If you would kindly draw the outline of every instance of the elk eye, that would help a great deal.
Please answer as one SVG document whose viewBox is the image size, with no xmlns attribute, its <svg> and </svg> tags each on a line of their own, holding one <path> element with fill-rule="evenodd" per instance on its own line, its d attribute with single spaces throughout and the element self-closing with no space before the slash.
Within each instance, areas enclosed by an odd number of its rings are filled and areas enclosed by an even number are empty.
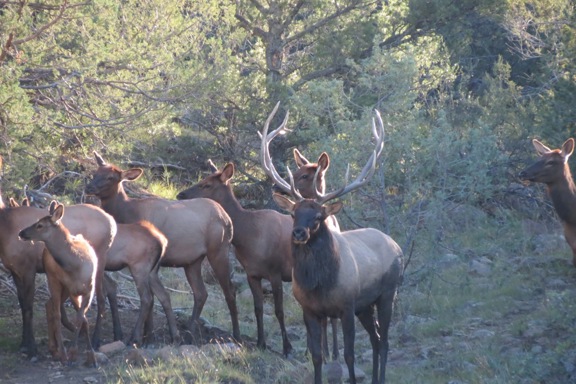
<svg viewBox="0 0 576 384">
<path fill-rule="evenodd" d="M 210 187 L 210 185 L 208 184 L 204 184 L 200 187 L 203 189 L 206 189 Z"/>
<path fill-rule="evenodd" d="M 302 175 L 301 179 L 305 179 L 304 180 L 308 179 L 309 175 L 305 174 L 303 175 Z"/>
</svg>

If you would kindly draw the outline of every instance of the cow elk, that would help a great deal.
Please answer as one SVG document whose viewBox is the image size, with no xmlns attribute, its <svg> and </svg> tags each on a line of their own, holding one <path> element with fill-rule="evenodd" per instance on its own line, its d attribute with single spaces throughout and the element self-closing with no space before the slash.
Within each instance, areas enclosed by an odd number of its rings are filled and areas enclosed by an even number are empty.
<svg viewBox="0 0 576 384">
<path fill-rule="evenodd" d="M 71 355 L 76 357 L 78 346 L 78 337 L 80 332 L 84 331 L 86 335 L 87 351 L 87 366 L 97 366 L 88 331 L 88 324 L 86 313 L 93 298 L 98 267 L 98 258 L 92 246 L 81 235 L 73 236 L 61 221 L 64 214 L 64 206 L 59 204 L 54 206 L 49 215 L 19 232 L 19 239 L 44 242 L 43 262 L 46 273 L 50 296 L 46 304 L 46 312 L 48 323 L 49 348 L 55 358 L 59 358 L 63 363 L 69 363 L 74 360 L 73 356 L 70 360 L 63 343 L 60 313 L 62 302 L 69 297 L 76 310 L 75 331 Z"/>
<path fill-rule="evenodd" d="M 374 172 L 378 150 L 374 151 L 360 175 L 351 183 L 331 193 L 321 194 L 315 186 L 315 198 L 305 200 L 296 188 L 293 177 L 289 171 L 290 183 L 282 179 L 274 168 L 268 149 L 268 143 L 262 138 L 261 159 L 264 170 L 285 193 L 290 195 L 292 199 L 276 193 L 274 198 L 278 205 L 292 214 L 294 220 L 292 233 L 293 279 L 293 293 L 303 310 L 309 345 L 314 367 L 314 382 L 318 384 L 322 382 L 321 322 L 328 317 L 341 318 L 344 341 L 344 358 L 348 368 L 351 383 L 355 383 L 354 362 L 355 314 L 369 335 L 372 347 L 373 362 L 372 367 L 372 383 L 384 383 L 388 349 L 388 331 L 391 320 L 395 296 L 402 277 L 402 251 L 396 242 L 385 234 L 375 229 L 367 228 L 341 232 L 331 229 L 326 223 L 326 218 L 339 212 L 344 204 L 340 202 L 329 202 L 365 185 Z M 263 137 L 267 136 L 268 126 L 273 117 L 274 110 L 265 124 Z M 383 125 L 380 116 L 376 113 L 381 133 L 378 140 L 383 139 Z M 279 129 L 283 129 L 287 121 L 286 117 Z M 382 146 L 379 140 L 377 147 Z"/>
<path fill-rule="evenodd" d="M 126 180 L 131 181 L 138 179 L 143 172 L 141 168 L 133 168 L 125 171 L 105 162 L 101 156 L 95 153 L 95 157 L 98 167 L 93 176 L 93 180 L 86 186 L 86 193 L 97 196 L 101 201 L 102 208 L 113 216 L 118 223 L 132 223 L 145 220 L 153 224 L 168 240 L 168 245 L 160 266 L 171 267 L 183 267 L 194 296 L 194 305 L 189 328 L 192 335 L 196 334 L 201 312 L 208 296 L 201 272 L 202 260 L 207 258 L 222 289 L 230 312 L 234 338 L 240 342 L 240 334 L 234 287 L 231 280 L 231 267 L 228 255 L 233 233 L 232 222 L 222 207 L 210 199 L 198 199 L 183 201 L 174 201 L 158 198 L 149 198 L 133 199 L 128 197 L 121 183 Z"/>
<path fill-rule="evenodd" d="M 178 199 L 210 198 L 220 204 L 229 215 L 234 226 L 234 234 L 232 240 L 236 255 L 247 275 L 248 283 L 254 299 L 254 309 L 257 326 L 257 347 L 266 348 L 263 320 L 263 300 L 262 278 L 269 280 L 271 284 L 276 316 L 280 326 L 283 343 L 283 355 L 288 356 L 292 349 L 285 327 L 283 304 L 283 281 L 291 281 L 292 260 L 291 255 L 291 233 L 292 221 L 290 217 L 273 210 L 247 210 L 242 207 L 232 191 L 231 180 L 234 174 L 234 167 L 233 163 L 227 163 L 220 172 L 213 165 L 213 173 L 205 178 L 195 185 L 177 195 Z"/>
<path fill-rule="evenodd" d="M 155 227 L 146 220 L 130 224 L 118 224 L 118 230 L 108 254 L 105 270 L 110 271 L 117 271 L 127 267 L 132 275 L 140 300 L 140 308 L 139 315 L 129 340 L 130 344 L 142 345 L 143 338 L 151 336 L 152 331 L 153 295 L 158 298 L 164 310 L 167 319 L 171 341 L 175 342 L 179 341 L 179 337 L 174 314 L 172 309 L 170 297 L 160 280 L 158 273 L 160 265 L 164 257 L 168 242 L 165 236 Z"/>
<path fill-rule="evenodd" d="M 548 193 L 553 203 L 555 210 L 558 215 L 563 226 L 565 239 L 573 253 L 573 264 L 576 268 L 576 187 L 573 180 L 568 162 L 570 156 L 574 150 L 575 143 L 573 138 L 570 138 L 565 141 L 560 149 L 550 149 L 535 138 L 532 144 L 540 156 L 538 160 L 523 170 L 518 176 L 522 179 L 546 184 Z"/>
<path fill-rule="evenodd" d="M 23 228 L 45 216 L 46 210 L 25 205 L 11 208 L 4 205 L 0 193 L 0 259 L 4 265 L 10 272 L 16 286 L 18 299 L 22 315 L 22 338 L 19 350 L 29 356 L 36 356 L 37 350 L 33 328 L 33 310 L 35 286 L 35 277 L 37 273 L 44 273 L 44 267 L 42 261 L 43 246 L 39 243 L 35 244 L 19 241 L 18 234 Z M 109 279 L 102 279 L 106 256 L 116 232 L 116 224 L 113 218 L 97 207 L 90 205 L 79 204 L 70 206 L 66 210 L 66 215 L 63 220 L 64 224 L 73 235 L 82 234 L 90 243 L 94 249 L 100 261 L 96 279 L 96 293 L 98 308 L 98 313 L 92 339 L 93 346 L 97 347 L 100 342 L 100 328 L 105 309 L 104 295 L 105 291 L 111 300 L 111 308 L 114 330 L 114 340 L 122 339 L 122 334 L 118 314 L 114 302 L 115 294 L 113 281 Z M 70 324 L 65 323 L 69 329 Z M 67 317 L 63 316 L 64 322 Z"/>
</svg>

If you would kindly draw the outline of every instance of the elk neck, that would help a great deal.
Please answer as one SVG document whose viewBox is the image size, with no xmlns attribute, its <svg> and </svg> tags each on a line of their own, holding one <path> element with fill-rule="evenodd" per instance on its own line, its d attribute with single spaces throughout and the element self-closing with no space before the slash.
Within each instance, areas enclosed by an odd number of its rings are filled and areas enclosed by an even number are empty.
<svg viewBox="0 0 576 384">
<path fill-rule="evenodd" d="M 576 224 L 576 187 L 573 180 L 568 164 L 565 164 L 565 169 L 564 173 L 565 177 L 559 179 L 552 183 L 547 184 L 547 189 L 556 211 L 561 220 L 572 225 Z"/>
<path fill-rule="evenodd" d="M 294 260 L 293 277 L 294 282 L 302 289 L 308 292 L 314 292 L 322 296 L 326 295 L 336 286 L 337 282 L 340 265 L 340 258 L 337 243 L 324 221 L 315 233 L 311 234 L 310 239 L 304 244 L 293 244 L 292 252 Z"/>
<path fill-rule="evenodd" d="M 115 220 L 119 223 L 127 223 L 134 222 L 130 218 L 136 216 L 130 214 L 130 205 L 131 199 L 127 195 L 121 184 L 119 186 L 117 193 L 110 196 L 105 196 L 99 197 L 101 201 L 101 207 L 104 211 L 113 216 Z"/>
<path fill-rule="evenodd" d="M 59 229 L 53 231 L 48 241 L 44 241 L 45 246 L 59 266 L 66 271 L 73 271 L 77 266 L 82 264 L 79 258 L 74 257 L 77 252 L 74 246 L 74 236 L 72 236 L 68 230 L 61 225 L 59 225 Z"/>
</svg>

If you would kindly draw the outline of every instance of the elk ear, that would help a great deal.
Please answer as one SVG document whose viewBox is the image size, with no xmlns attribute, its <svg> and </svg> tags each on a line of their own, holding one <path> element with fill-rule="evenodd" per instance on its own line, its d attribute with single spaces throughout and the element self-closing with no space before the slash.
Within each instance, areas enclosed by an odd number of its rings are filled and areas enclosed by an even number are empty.
<svg viewBox="0 0 576 384">
<path fill-rule="evenodd" d="M 26 197 L 24 198 L 23 198 L 20 205 L 22 206 L 26 206 L 29 207 L 30 205 L 30 200 Z"/>
<path fill-rule="evenodd" d="M 575 143 L 573 138 L 568 138 L 570 139 L 566 140 L 562 146 L 562 154 L 565 159 L 566 162 L 570 156 L 573 152 Z"/>
<path fill-rule="evenodd" d="M 310 161 L 305 158 L 300 152 L 299 150 L 295 148 L 293 151 L 294 159 L 297 166 L 299 168 L 310 163 Z"/>
<path fill-rule="evenodd" d="M 337 214 L 343 207 L 343 203 L 339 201 L 323 206 L 323 212 L 325 216 L 326 217 Z"/>
<path fill-rule="evenodd" d="M 532 143 L 538 154 L 542 156 L 543 155 L 547 153 L 551 152 L 551 149 L 546 146 L 536 139 L 533 139 Z"/>
<path fill-rule="evenodd" d="M 55 200 L 51 201 L 51 202 L 49 206 L 49 214 L 52 215 L 54 213 L 55 209 L 58 204 L 59 203 Z"/>
<path fill-rule="evenodd" d="M 12 208 L 16 208 L 20 206 L 16 200 L 14 198 L 10 197 L 9 202 L 9 206 Z"/>
<path fill-rule="evenodd" d="M 126 171 L 123 171 L 121 177 L 122 175 L 122 180 L 124 180 L 133 181 L 137 179 L 143 174 L 143 170 L 140 168 L 133 168 Z"/>
<path fill-rule="evenodd" d="M 293 212 L 295 204 L 295 203 L 283 195 L 280 194 L 275 192 L 274 194 L 273 192 L 273 198 L 277 205 L 282 209 L 289 212 Z"/>
<path fill-rule="evenodd" d="M 64 207 L 62 204 L 58 204 L 51 215 L 51 221 L 56 224 L 58 222 L 61 220 L 64 214 Z"/>
<path fill-rule="evenodd" d="M 105 166 L 106 164 L 106 163 L 102 157 L 95 151 L 94 150 L 94 155 L 98 166 Z"/>
<path fill-rule="evenodd" d="M 227 163 L 224 167 L 222 171 L 220 176 L 220 180 L 224 183 L 226 183 L 233 177 L 234 173 L 234 164 L 232 163 Z"/>
<path fill-rule="evenodd" d="M 318 159 L 318 164 L 321 168 L 323 171 L 323 172 L 327 170 L 330 164 L 330 162 L 329 155 L 325 152 L 323 152 Z"/>
</svg>

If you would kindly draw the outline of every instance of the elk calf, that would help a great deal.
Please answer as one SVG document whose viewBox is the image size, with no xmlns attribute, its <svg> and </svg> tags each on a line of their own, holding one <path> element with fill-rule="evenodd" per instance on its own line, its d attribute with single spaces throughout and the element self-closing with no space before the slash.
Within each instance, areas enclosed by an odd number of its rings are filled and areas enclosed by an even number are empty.
<svg viewBox="0 0 576 384">
<path fill-rule="evenodd" d="M 576 187 L 573 180 L 568 163 L 569 156 L 573 153 L 575 144 L 574 139 L 570 138 L 564 142 L 561 148 L 552 150 L 536 139 L 533 140 L 533 145 L 540 157 L 538 160 L 523 170 L 518 176 L 522 179 L 546 184 L 549 196 L 552 200 L 555 209 L 563 225 L 565 238 L 573 253 L 573 264 L 576 268 Z"/>
<path fill-rule="evenodd" d="M 46 216 L 30 226 L 20 231 L 19 236 L 22 240 L 39 241 L 44 242 L 43 261 L 50 293 L 50 298 L 46 304 L 46 310 L 49 333 L 49 347 L 54 356 L 59 358 L 64 363 L 72 361 L 77 353 L 79 332 L 85 330 L 88 353 L 86 364 L 90 366 L 97 366 L 88 331 L 88 323 L 85 315 L 90 305 L 94 294 L 96 274 L 98 266 L 98 258 L 92 246 L 80 235 L 72 236 L 61 220 L 64 214 L 64 205 L 56 204 L 51 207 L 50 215 Z M 60 314 L 61 303 L 69 297 L 76 310 L 75 324 L 76 328 L 71 353 L 73 359 L 69 359 L 63 343 Z"/>
</svg>

